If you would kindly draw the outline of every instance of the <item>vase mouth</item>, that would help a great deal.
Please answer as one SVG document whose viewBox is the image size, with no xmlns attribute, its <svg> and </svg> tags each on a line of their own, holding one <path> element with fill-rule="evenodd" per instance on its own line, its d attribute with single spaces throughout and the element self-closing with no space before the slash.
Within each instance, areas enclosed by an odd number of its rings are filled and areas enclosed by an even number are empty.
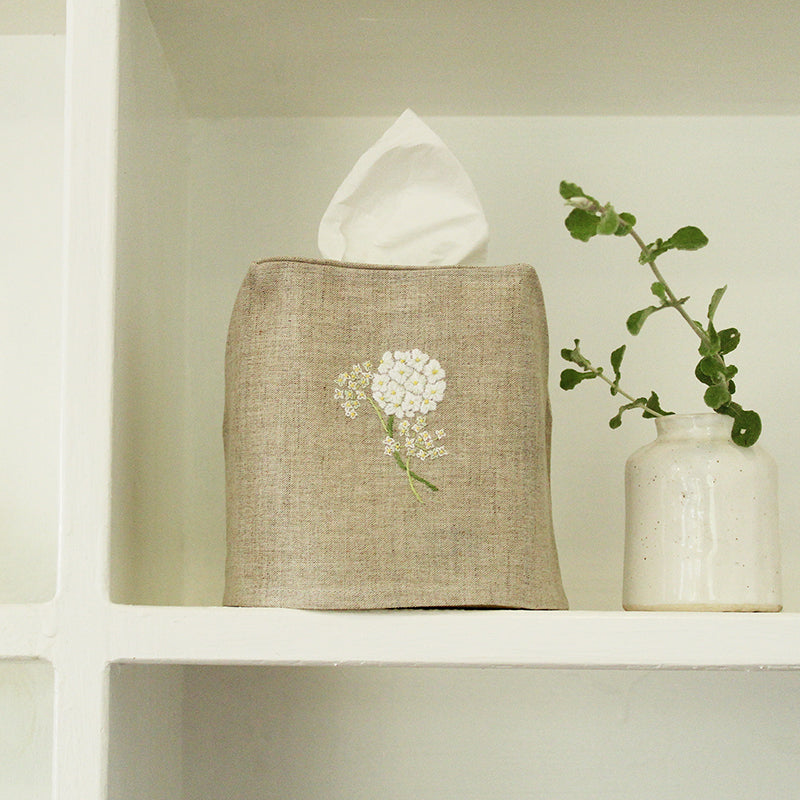
<svg viewBox="0 0 800 800">
<path fill-rule="evenodd" d="M 685 414 L 673 414 L 655 418 L 657 433 L 661 436 L 730 438 L 733 424 L 733 418 L 713 411 Z"/>
</svg>

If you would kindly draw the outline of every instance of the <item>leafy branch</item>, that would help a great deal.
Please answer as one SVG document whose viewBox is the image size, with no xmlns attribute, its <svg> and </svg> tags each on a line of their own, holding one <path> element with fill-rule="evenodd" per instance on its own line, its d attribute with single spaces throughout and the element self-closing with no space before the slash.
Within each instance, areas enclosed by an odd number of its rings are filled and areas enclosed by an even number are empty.
<svg viewBox="0 0 800 800">
<path fill-rule="evenodd" d="M 698 338 L 700 359 L 695 368 L 695 376 L 706 388 L 703 396 L 705 404 L 717 412 L 733 417 L 732 440 L 745 448 L 755 443 L 761 434 L 761 419 L 755 411 L 745 409 L 734 401 L 736 366 L 726 364 L 725 357 L 739 345 L 740 333 L 735 327 L 717 331 L 714 321 L 717 309 L 727 287 L 718 288 L 713 294 L 706 313 L 706 322 L 702 323 L 694 319 L 685 308 L 690 297 L 679 297 L 670 286 L 657 264 L 657 258 L 671 250 L 699 250 L 709 242 L 700 228 L 689 226 L 681 228 L 667 239 L 657 239 L 648 245 L 637 233 L 635 216 L 627 212 L 618 213 L 610 203 L 602 204 L 575 184 L 561 181 L 560 195 L 572 209 L 564 222 L 572 237 L 587 242 L 596 235 L 630 236 L 639 247 L 639 263 L 648 266 L 655 279 L 649 289 L 657 301 L 628 315 L 626 326 L 630 335 L 638 335 L 649 317 L 662 310 L 672 308 L 680 315 Z M 611 353 L 611 363 L 615 376 L 613 381 L 604 374 L 602 368 L 594 367 L 579 351 L 579 340 L 575 340 L 575 348 L 561 350 L 564 359 L 579 366 L 582 370 L 566 369 L 561 374 L 561 388 L 570 390 L 585 380 L 599 377 L 610 385 L 612 395 L 620 394 L 630 402 L 621 406 L 618 413 L 609 423 L 612 428 L 620 427 L 623 411 L 642 408 L 644 418 L 669 414 L 661 409 L 658 396 L 653 391 L 648 398 L 631 396 L 620 388 L 620 371 L 625 345 Z"/>
<path fill-rule="evenodd" d="M 610 362 L 615 375 L 613 381 L 605 374 L 602 367 L 596 367 L 581 353 L 579 348 L 580 342 L 576 338 L 574 350 L 566 348 L 561 351 L 562 358 L 581 367 L 581 371 L 566 369 L 561 373 L 560 388 L 570 390 L 585 380 L 599 378 L 608 384 L 612 395 L 620 395 L 630 401 L 621 406 L 619 412 L 609 421 L 609 425 L 613 430 L 621 426 L 623 412 L 635 409 L 643 409 L 643 418 L 653 418 L 672 414 L 661 409 L 658 396 L 655 392 L 651 392 L 649 397 L 635 397 L 624 390 L 620 386 L 622 360 L 627 346 L 623 345 L 611 353 Z"/>
</svg>

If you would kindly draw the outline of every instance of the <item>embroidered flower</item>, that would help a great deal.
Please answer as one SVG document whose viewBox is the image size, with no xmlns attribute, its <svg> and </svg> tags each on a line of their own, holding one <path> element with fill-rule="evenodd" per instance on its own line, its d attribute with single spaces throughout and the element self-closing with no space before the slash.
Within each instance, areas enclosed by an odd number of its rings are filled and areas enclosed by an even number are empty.
<svg viewBox="0 0 800 800">
<path fill-rule="evenodd" d="M 369 361 L 351 365 L 351 371 L 339 374 L 335 380 L 334 399 L 345 401 L 339 404 L 348 418 L 355 418 L 362 403 L 367 401 L 376 413 L 385 435 L 382 441 L 385 454 L 392 457 L 407 476 L 410 488 L 416 498 L 422 503 L 414 482 L 421 483 L 433 491 L 439 491 L 437 487 L 411 470 L 411 458 L 426 462 L 448 455 L 444 447 L 434 445 L 433 436 L 426 430 L 427 424 L 426 414 L 434 411 L 443 400 L 446 387 L 445 372 L 438 360 L 417 348 L 407 351 L 384 351 L 376 370 Z M 442 428 L 435 431 L 436 439 L 444 438 L 445 432 Z M 400 454 L 404 450 L 405 462 Z"/>
</svg>

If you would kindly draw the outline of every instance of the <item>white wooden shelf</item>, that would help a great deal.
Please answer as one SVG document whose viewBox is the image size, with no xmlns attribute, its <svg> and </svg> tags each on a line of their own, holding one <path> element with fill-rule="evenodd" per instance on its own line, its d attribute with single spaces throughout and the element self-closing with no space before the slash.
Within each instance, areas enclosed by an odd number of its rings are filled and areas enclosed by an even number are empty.
<svg viewBox="0 0 800 800">
<path fill-rule="evenodd" d="M 558 612 L 471 610 L 307 611 L 295 609 L 131 606 L 107 604 L 103 613 L 95 608 L 97 648 L 106 663 L 142 663 L 272 665 L 500 666 L 566 668 L 800 669 L 800 613 L 763 614 L 661 613 L 570 611 Z M 56 603 L 37 606 L 0 606 L 0 658 L 51 659 L 57 648 L 53 641 L 70 627 L 69 615 L 59 614 Z"/>
<path fill-rule="evenodd" d="M 439 666 L 495 666 L 589 668 L 800 668 L 800 614 L 749 614 L 492 611 L 460 610 L 442 611 L 328 612 L 276 609 L 115 607 L 111 614 L 109 658 L 114 661 L 175 663 Z"/>
<path fill-rule="evenodd" d="M 235 797 L 370 798 L 376 786 L 394 786 L 394 797 L 573 797 L 676 796 L 790 796 L 795 789 L 800 701 L 800 508 L 790 489 L 800 481 L 800 423 L 785 397 L 800 393 L 800 374 L 774 342 L 775 330 L 793 340 L 800 283 L 788 252 L 796 236 L 800 178 L 799 28 L 793 3 L 697 2 L 691 8 L 624 0 L 607 15 L 597 2 L 416 0 L 404 3 L 126 0 L 41 0 L 0 10 L 0 56 L 32 81 L 8 80 L 4 124 L 41 158 L 22 158 L 17 144 L 0 137 L 0 154 L 14 169 L 7 209 L 21 213 L 15 264 L 36 250 L 7 293 L 14 322 L 0 352 L 49 382 L 6 392 L 5 416 L 21 445 L 5 463 L 26 492 L 9 491 L 25 513 L 9 526 L 0 505 L 0 666 L 14 696 L 0 694 L 0 800 L 121 800 Z M 557 385 L 558 351 L 577 335 L 600 354 L 619 346 L 623 319 L 648 293 L 630 279 L 623 241 L 595 248 L 572 242 L 563 230 L 558 180 L 572 179 L 634 211 L 653 237 L 696 223 L 711 237 L 710 248 L 673 267 L 701 308 L 717 285 L 729 284 L 723 312 L 742 327 L 738 387 L 765 420 L 764 442 L 780 464 L 786 612 L 778 614 L 648 614 L 617 612 L 621 579 L 624 459 L 651 436 L 639 419 L 608 432 L 607 396 L 553 391 L 553 514 L 570 611 L 326 611 L 220 608 L 225 550 L 224 468 L 221 444 L 224 343 L 233 298 L 250 261 L 271 255 L 315 255 L 316 226 L 335 188 L 358 157 L 407 106 L 429 120 L 474 180 L 490 222 L 492 262 L 531 261 L 542 279 L 551 329 L 551 387 Z M 671 359 L 648 360 L 663 348 L 679 362 L 694 357 L 658 319 L 639 355 L 629 348 L 627 368 L 682 407 L 694 399 Z M 54 334 L 21 355 L 16 334 L 33 321 Z M 429 720 L 423 753 L 416 740 L 419 719 Z M 33 734 L 17 747 L 19 719 Z"/>
</svg>

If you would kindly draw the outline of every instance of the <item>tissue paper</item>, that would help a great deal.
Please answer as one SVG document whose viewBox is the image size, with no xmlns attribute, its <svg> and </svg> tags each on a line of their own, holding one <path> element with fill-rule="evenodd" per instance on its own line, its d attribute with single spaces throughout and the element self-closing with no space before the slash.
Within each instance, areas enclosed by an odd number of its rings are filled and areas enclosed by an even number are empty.
<svg viewBox="0 0 800 800">
<path fill-rule="evenodd" d="M 334 195 L 320 223 L 318 241 L 319 250 L 324 258 L 351 262 L 402 265 L 485 264 L 487 254 L 488 226 L 480 201 L 469 176 L 441 139 L 408 108 L 375 144 L 362 155 Z"/>
</svg>

